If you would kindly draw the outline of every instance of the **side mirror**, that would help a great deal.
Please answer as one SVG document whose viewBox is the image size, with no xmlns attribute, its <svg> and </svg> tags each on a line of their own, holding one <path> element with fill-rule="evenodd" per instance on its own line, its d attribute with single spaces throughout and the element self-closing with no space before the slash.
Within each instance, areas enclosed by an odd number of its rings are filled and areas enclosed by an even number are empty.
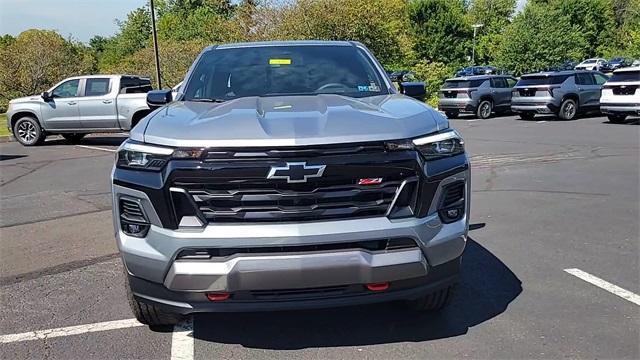
<svg viewBox="0 0 640 360">
<path fill-rule="evenodd" d="M 424 82 L 404 82 L 400 83 L 400 92 L 407 96 L 414 98 L 418 100 L 424 101 L 426 95 L 426 88 Z"/>
<path fill-rule="evenodd" d="M 171 102 L 173 97 L 171 89 L 164 90 L 154 90 L 147 93 L 146 102 L 150 109 L 153 110 L 163 106 Z"/>
<path fill-rule="evenodd" d="M 42 98 L 45 102 L 49 102 L 52 98 L 48 91 L 44 91 L 46 92 L 42 92 L 41 96 Z"/>
</svg>

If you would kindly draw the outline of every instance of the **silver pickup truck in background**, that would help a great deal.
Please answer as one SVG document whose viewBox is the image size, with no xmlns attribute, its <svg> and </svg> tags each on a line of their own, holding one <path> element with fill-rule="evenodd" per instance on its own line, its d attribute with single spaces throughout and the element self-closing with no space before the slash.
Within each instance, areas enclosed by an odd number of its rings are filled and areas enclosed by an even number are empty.
<svg viewBox="0 0 640 360">
<path fill-rule="evenodd" d="M 117 132 L 131 130 L 150 110 L 146 103 L 146 93 L 152 89 L 150 79 L 129 75 L 92 75 L 73 77 L 64 80 L 39 96 L 31 96 L 10 100 L 7 112 L 7 124 L 17 141 L 26 146 L 40 145 L 48 135 L 59 134 L 72 143 L 80 141 L 86 134 L 98 132 Z"/>
</svg>

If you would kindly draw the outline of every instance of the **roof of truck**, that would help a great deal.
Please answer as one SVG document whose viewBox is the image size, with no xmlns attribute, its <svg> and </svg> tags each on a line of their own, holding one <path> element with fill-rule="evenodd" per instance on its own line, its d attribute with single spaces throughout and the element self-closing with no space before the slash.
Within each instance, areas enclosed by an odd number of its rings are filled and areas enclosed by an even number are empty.
<svg viewBox="0 0 640 360">
<path fill-rule="evenodd" d="M 292 41 L 276 41 L 254 42 L 246 42 L 232 43 L 224 44 L 216 46 L 217 49 L 240 48 L 247 47 L 284 46 L 303 46 L 307 45 L 322 46 L 353 46 L 357 42 L 343 41 L 336 41 L 314 40 L 294 40 Z"/>
</svg>

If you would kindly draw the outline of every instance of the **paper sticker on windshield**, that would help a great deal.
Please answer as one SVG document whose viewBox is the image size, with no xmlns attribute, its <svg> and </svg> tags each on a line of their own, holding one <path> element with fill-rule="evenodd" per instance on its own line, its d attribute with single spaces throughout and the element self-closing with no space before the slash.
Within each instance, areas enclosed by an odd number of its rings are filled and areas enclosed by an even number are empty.
<svg viewBox="0 0 640 360">
<path fill-rule="evenodd" d="M 269 64 L 272 65 L 291 65 L 292 61 L 291 59 L 277 58 L 271 58 L 273 59 L 269 59 Z"/>
<path fill-rule="evenodd" d="M 359 92 L 376 92 L 380 91 L 380 89 L 376 84 L 373 84 L 369 85 L 360 85 L 357 87 Z"/>
</svg>

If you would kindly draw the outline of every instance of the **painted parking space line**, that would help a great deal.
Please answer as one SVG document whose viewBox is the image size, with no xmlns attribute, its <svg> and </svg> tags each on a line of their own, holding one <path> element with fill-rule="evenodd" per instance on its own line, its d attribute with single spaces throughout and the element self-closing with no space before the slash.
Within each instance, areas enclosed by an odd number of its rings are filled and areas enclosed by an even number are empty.
<svg viewBox="0 0 640 360">
<path fill-rule="evenodd" d="M 564 271 L 602 289 L 607 291 L 618 296 L 635 304 L 640 306 L 640 295 L 636 294 L 604 280 L 576 268 L 569 269 L 564 269 Z"/>
<path fill-rule="evenodd" d="M 174 326 L 173 330 L 171 348 L 171 360 L 190 360 L 194 359 L 194 349 L 193 326 L 193 318 L 189 316 Z"/>
<path fill-rule="evenodd" d="M 82 334 L 96 332 L 145 326 L 135 319 L 125 319 L 123 320 L 119 320 L 88 324 L 65 327 L 14 334 L 0 335 L 0 343 L 8 343 L 55 338 Z"/>
<path fill-rule="evenodd" d="M 116 152 L 116 149 L 102 148 L 102 147 L 83 145 L 76 145 L 76 147 L 84 148 L 87 149 L 103 151 L 110 152 Z"/>
</svg>

